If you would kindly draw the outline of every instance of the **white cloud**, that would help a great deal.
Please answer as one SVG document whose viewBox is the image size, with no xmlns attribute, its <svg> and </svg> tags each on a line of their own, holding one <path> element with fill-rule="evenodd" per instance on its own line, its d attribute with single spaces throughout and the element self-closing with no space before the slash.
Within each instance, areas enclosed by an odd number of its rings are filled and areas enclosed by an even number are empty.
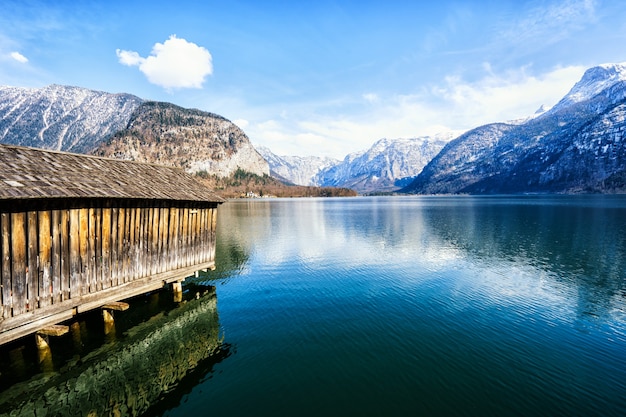
<svg viewBox="0 0 626 417">
<path fill-rule="evenodd" d="M 585 68 L 580 66 L 573 66 L 555 69 L 547 73 L 539 75 L 529 75 L 529 68 L 524 67 L 498 75 L 493 73 L 489 64 L 485 64 L 488 75 L 475 82 L 467 82 L 456 76 L 447 76 L 444 85 L 433 88 L 433 95 L 441 99 L 450 106 L 456 116 L 463 125 L 475 125 L 492 122 L 509 120 L 524 117 L 531 114 L 542 105 L 552 106 L 569 91 L 580 78 L 584 72 Z"/>
<path fill-rule="evenodd" d="M 409 95 L 378 96 L 375 102 L 363 105 L 364 94 L 353 102 L 361 102 L 361 107 L 348 111 L 347 103 L 340 112 L 335 108 L 330 110 L 320 103 L 315 103 L 299 108 L 291 108 L 288 117 L 275 117 L 261 122 L 251 122 L 246 131 L 253 142 L 267 147 L 281 155 L 306 155 L 329 156 L 341 159 L 348 153 L 367 149 L 378 139 L 385 137 L 390 138 L 413 137 L 453 131 L 459 133 L 487 123 L 498 122 L 522 118 L 532 115 L 541 105 L 552 106 L 558 102 L 583 75 L 585 68 L 577 66 L 559 67 L 542 74 L 533 74 L 532 67 L 524 67 L 497 74 L 489 63 L 484 63 L 485 75 L 476 81 L 469 82 L 458 76 L 452 75 L 445 77 L 439 85 L 431 86 L 418 93 Z"/>
<path fill-rule="evenodd" d="M 208 50 L 184 39 L 172 35 L 163 43 L 156 43 L 151 51 L 151 55 L 145 58 L 140 56 L 137 52 L 117 49 L 116 53 L 120 63 L 129 66 L 138 66 L 139 70 L 146 76 L 149 82 L 167 89 L 180 88 L 201 88 L 207 76 L 213 74 L 212 56 Z"/>
<path fill-rule="evenodd" d="M 21 63 L 26 63 L 28 62 L 28 58 L 27 58 L 23 55 L 20 53 L 16 51 L 10 53 L 11 58 Z"/>
<path fill-rule="evenodd" d="M 363 99 L 369 103 L 374 103 L 378 101 L 379 99 L 378 95 L 374 93 L 367 93 L 362 95 Z"/>
</svg>

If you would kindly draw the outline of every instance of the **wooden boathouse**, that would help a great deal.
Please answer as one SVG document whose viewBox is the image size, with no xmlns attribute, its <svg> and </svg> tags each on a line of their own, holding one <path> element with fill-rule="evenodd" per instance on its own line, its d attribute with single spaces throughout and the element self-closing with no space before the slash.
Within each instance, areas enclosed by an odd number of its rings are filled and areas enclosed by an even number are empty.
<svg viewBox="0 0 626 417">
<path fill-rule="evenodd" d="M 214 268 L 217 206 L 224 201 L 189 174 L 177 168 L 14 146 L 0 145 L 0 302 L 0 345 L 71 319 L 74 315 L 160 288 L 169 283 L 178 283 L 198 270 Z"/>
</svg>

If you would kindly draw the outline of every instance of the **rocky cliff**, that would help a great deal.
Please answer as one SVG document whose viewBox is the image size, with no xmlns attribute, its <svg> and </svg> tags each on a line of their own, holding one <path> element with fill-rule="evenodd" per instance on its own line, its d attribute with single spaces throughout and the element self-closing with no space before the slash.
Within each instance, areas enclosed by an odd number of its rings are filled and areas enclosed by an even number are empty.
<svg viewBox="0 0 626 417">
<path fill-rule="evenodd" d="M 243 131 L 234 124 L 221 116 L 193 109 L 186 109 L 169 103 L 155 102 L 145 102 L 136 109 L 128 123 L 127 127 L 99 144 L 91 153 L 99 156 L 176 166 L 193 173 L 203 172 L 221 177 L 230 175 L 239 168 L 258 175 L 269 175 L 269 165 L 254 148 Z"/>
</svg>

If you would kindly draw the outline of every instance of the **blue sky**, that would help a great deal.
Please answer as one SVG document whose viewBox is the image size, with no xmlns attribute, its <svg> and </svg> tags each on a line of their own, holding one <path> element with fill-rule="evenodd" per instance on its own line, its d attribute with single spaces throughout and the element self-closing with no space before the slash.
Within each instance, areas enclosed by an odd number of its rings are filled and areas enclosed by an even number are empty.
<svg viewBox="0 0 626 417">
<path fill-rule="evenodd" d="M 4 0 L 0 5 L 0 86 L 41 87 L 50 84 L 72 85 L 114 93 L 121 92 L 217 113 L 239 124 L 255 145 L 264 145 L 281 155 L 312 155 L 342 158 L 348 153 L 366 149 L 378 139 L 430 135 L 441 132 L 466 130 L 486 123 L 526 117 L 542 105 L 552 106 L 579 80 L 585 69 L 599 64 L 626 62 L 626 3 L 620 0 L 448 1 L 220 1 L 54 1 Z"/>
</svg>

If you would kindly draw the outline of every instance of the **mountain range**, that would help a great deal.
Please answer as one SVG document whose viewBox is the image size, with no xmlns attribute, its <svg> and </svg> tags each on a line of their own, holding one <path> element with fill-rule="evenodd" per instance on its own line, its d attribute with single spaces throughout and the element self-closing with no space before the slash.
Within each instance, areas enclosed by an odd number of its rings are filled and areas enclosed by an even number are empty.
<svg viewBox="0 0 626 417">
<path fill-rule="evenodd" d="M 384 138 L 375 142 L 368 150 L 349 154 L 342 160 L 317 157 L 278 156 L 266 147 L 258 147 L 259 151 L 269 163 L 273 175 L 299 185 L 351 188 L 361 193 L 382 192 L 395 191 L 409 184 L 429 161 L 434 157 L 453 136 L 453 132 L 429 137 L 390 139 Z"/>
<path fill-rule="evenodd" d="M 429 162 L 415 180 L 402 191 L 411 193 L 428 194 L 468 193 L 472 194 L 519 193 L 626 192 L 626 182 L 626 68 L 626 64 L 607 64 L 588 69 L 580 80 L 553 108 L 519 123 L 495 123 L 479 127 L 469 131 L 447 144 L 438 155 Z"/>
<path fill-rule="evenodd" d="M 446 134 L 424 137 L 377 140 L 368 150 L 349 154 L 342 160 L 318 157 L 279 156 L 266 148 L 255 149 L 244 132 L 228 120 L 216 114 L 177 106 L 173 104 L 147 101 L 129 94 L 113 94 L 74 87 L 54 85 L 38 89 L 0 86 L 0 142 L 170 165 L 205 175 L 227 176 L 239 169 L 259 175 L 271 175 L 290 183 L 302 185 L 350 187 L 362 193 L 398 191 L 407 193 L 432 194 L 626 192 L 626 64 L 608 64 L 590 68 L 562 100 L 550 109 L 541 108 L 537 113 L 523 120 L 479 126 L 460 135 Z"/>
<path fill-rule="evenodd" d="M 42 88 L 25 88 L 0 86 L 0 143 L 98 155 L 181 167 L 191 173 L 206 172 L 220 176 L 228 176 L 239 168 L 258 175 L 269 175 L 269 165 L 254 148 L 245 133 L 233 123 L 218 115 L 193 109 L 186 109 L 172 104 L 146 101 L 130 94 L 114 94 L 69 86 L 52 85 Z"/>
</svg>

